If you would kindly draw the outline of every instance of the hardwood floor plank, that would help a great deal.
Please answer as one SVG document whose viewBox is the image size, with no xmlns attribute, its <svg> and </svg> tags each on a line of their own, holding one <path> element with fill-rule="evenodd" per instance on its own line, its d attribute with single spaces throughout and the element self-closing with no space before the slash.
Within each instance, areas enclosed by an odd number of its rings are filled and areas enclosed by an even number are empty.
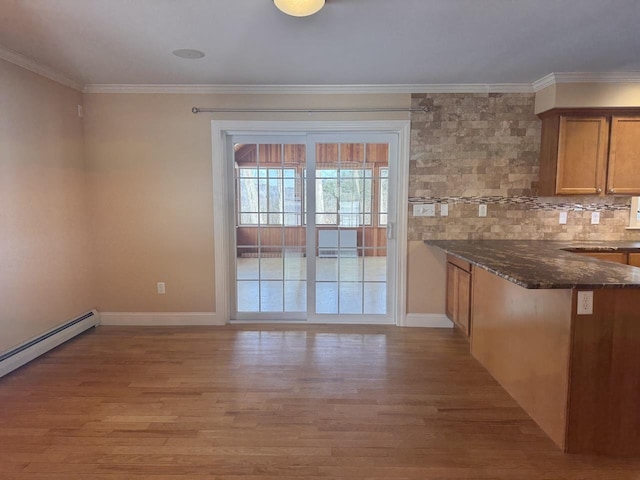
<svg viewBox="0 0 640 480">
<path fill-rule="evenodd" d="M 220 327 L 152 328 L 97 327 L 0 380 L 0 478 L 20 480 L 143 480 L 257 480 L 344 479 L 515 480 L 640 479 L 640 460 L 564 455 L 515 402 L 469 354 L 466 339 L 449 330 L 405 329 L 383 326 L 239 325 Z"/>
</svg>

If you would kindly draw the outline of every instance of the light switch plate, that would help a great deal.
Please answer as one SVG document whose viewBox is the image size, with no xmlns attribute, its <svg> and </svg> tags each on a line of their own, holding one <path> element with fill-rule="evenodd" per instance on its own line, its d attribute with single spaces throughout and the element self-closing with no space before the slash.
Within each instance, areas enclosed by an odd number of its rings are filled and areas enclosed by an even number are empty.
<svg viewBox="0 0 640 480">
<path fill-rule="evenodd" d="M 600 220 L 600 213 L 598 212 L 592 212 L 591 215 L 591 224 L 595 225 L 599 224 Z"/>
<path fill-rule="evenodd" d="M 487 205 L 485 204 L 481 204 L 479 205 L 478 216 L 481 217 L 486 217 L 487 215 Z"/>
<path fill-rule="evenodd" d="M 435 216 L 435 204 L 413 204 L 413 216 L 416 217 L 422 216 L 433 217 Z"/>
<path fill-rule="evenodd" d="M 568 212 L 562 211 L 559 214 L 559 224 L 563 224 L 561 225 L 567 224 L 568 214 Z"/>
<path fill-rule="evenodd" d="M 448 216 L 449 212 L 449 205 L 445 203 L 444 204 L 440 204 L 440 216 Z"/>
<path fill-rule="evenodd" d="M 165 283 L 163 282 L 158 282 L 157 285 L 157 293 L 160 294 L 165 294 L 166 292 Z"/>
</svg>

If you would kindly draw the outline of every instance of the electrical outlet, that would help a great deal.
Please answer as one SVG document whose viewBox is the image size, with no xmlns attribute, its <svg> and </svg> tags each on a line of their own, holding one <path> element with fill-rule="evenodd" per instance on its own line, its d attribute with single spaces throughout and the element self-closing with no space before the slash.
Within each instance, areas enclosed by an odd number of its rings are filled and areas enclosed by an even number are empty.
<svg viewBox="0 0 640 480">
<path fill-rule="evenodd" d="M 600 220 L 600 213 L 598 212 L 592 212 L 591 215 L 591 223 L 592 225 L 596 225 L 599 224 Z"/>
<path fill-rule="evenodd" d="M 420 216 L 435 217 L 435 204 L 413 204 L 413 216 L 417 217 Z"/>
<path fill-rule="evenodd" d="M 481 204 L 479 205 L 478 216 L 481 217 L 486 217 L 487 215 L 487 205 L 485 204 Z"/>
<path fill-rule="evenodd" d="M 579 291 L 577 295 L 577 315 L 589 315 L 593 314 L 593 291 Z"/>
<path fill-rule="evenodd" d="M 567 224 L 568 214 L 566 211 L 561 211 L 559 214 L 559 224 L 563 224 L 561 225 Z"/>
<path fill-rule="evenodd" d="M 79 104 L 77 106 L 77 113 L 78 117 L 83 118 L 83 105 Z"/>
<path fill-rule="evenodd" d="M 449 205 L 445 203 L 440 205 L 440 215 L 444 217 L 444 216 L 448 216 L 449 212 Z"/>
<path fill-rule="evenodd" d="M 165 283 L 163 282 L 158 282 L 157 285 L 157 293 L 160 294 L 165 294 L 166 292 Z"/>
</svg>

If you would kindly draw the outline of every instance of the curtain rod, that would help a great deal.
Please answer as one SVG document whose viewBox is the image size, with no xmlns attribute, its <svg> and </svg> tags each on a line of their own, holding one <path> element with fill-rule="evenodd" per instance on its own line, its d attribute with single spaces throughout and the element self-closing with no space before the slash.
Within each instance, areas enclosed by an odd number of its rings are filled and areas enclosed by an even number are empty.
<svg viewBox="0 0 640 480">
<path fill-rule="evenodd" d="M 207 108 L 193 107 L 191 112 L 195 114 L 202 113 L 306 113 L 310 114 L 315 113 L 359 113 L 382 112 L 418 112 L 425 113 L 431 111 L 432 107 L 406 108 L 317 108 L 306 109 L 296 108 Z"/>
</svg>

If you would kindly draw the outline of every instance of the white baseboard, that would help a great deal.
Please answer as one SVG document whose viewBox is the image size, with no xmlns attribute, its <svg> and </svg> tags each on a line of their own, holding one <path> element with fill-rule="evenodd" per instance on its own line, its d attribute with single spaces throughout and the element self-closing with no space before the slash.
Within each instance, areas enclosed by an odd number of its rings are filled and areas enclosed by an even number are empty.
<svg viewBox="0 0 640 480">
<path fill-rule="evenodd" d="M 426 314 L 408 313 L 405 320 L 403 327 L 413 327 L 436 328 L 453 328 L 453 324 L 445 314 Z"/>
<path fill-rule="evenodd" d="M 220 321 L 216 316 L 216 312 L 100 312 L 100 324 L 108 326 L 215 326 L 224 325 L 224 321 Z"/>
</svg>

